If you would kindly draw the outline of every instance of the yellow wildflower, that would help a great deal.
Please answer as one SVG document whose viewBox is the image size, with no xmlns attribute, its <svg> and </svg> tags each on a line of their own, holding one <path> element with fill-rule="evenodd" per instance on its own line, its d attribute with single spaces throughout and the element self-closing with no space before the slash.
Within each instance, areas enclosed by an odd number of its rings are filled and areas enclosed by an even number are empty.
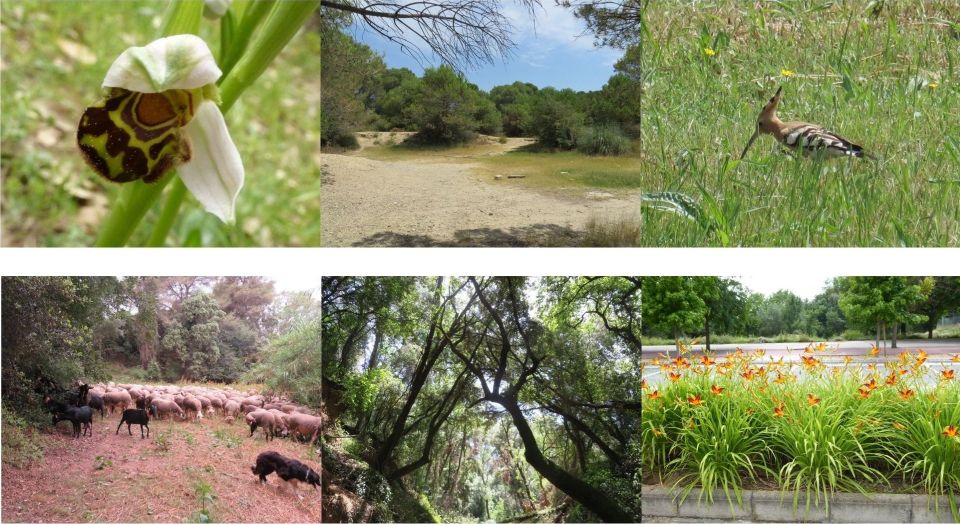
<svg viewBox="0 0 960 524">
<path fill-rule="evenodd" d="M 703 49 L 703 53 L 708 56 L 714 56 L 717 52 L 711 48 L 707 47 L 706 47 L 704 48 Z"/>
<path fill-rule="evenodd" d="M 790 77 L 795 75 L 795 71 L 788 69 L 782 69 L 781 72 L 782 76 L 786 77 Z"/>
<path fill-rule="evenodd" d="M 931 89 L 936 89 L 939 87 L 939 83 L 935 82 L 932 82 L 928 84 L 928 87 Z"/>
</svg>

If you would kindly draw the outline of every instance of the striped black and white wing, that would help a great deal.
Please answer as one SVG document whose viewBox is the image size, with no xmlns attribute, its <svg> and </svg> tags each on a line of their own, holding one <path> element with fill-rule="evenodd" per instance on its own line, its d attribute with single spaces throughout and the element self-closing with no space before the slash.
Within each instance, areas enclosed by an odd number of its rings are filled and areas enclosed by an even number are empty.
<svg viewBox="0 0 960 524">
<path fill-rule="evenodd" d="M 863 148 L 822 127 L 810 124 L 802 124 L 788 130 L 784 137 L 784 143 L 789 147 L 800 150 L 806 155 L 820 152 L 833 157 L 847 156 L 864 157 Z"/>
</svg>

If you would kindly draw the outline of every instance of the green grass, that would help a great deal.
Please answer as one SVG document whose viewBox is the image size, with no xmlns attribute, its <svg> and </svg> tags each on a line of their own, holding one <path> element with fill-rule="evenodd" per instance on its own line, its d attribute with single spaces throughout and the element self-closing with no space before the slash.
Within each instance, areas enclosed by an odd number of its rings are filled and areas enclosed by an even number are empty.
<svg viewBox="0 0 960 524">
<path fill-rule="evenodd" d="M 100 97 L 100 84 L 109 65 L 128 46 L 142 46 L 156 38 L 158 24 L 167 2 L 143 1 L 112 1 L 82 2 L 25 0 L 0 4 L 4 71 L 2 93 L 3 123 L 0 141 L 2 146 L 3 194 L 2 218 L 4 246 L 87 246 L 93 243 L 101 217 L 121 187 L 99 178 L 83 161 L 75 145 L 76 126 L 84 109 Z M 236 226 L 223 225 L 189 196 L 173 228 L 167 245 L 186 246 L 271 246 L 319 245 L 320 232 L 319 119 L 319 34 L 307 30 L 298 35 L 225 117 L 247 172 L 245 185 L 238 199 Z M 219 55 L 219 24 L 205 20 L 202 32 L 215 56 Z M 132 245 L 144 244 L 160 210 L 153 209 L 132 239 Z"/>
<path fill-rule="evenodd" d="M 412 146 L 401 142 L 399 136 L 397 144 L 379 143 L 363 149 L 360 155 L 366 158 L 384 161 L 423 161 L 479 164 L 478 172 L 486 178 L 491 178 L 496 175 L 521 175 L 525 178 L 513 180 L 519 185 L 530 187 L 563 187 L 613 189 L 634 189 L 643 187 L 639 172 L 639 162 L 636 156 L 605 156 L 591 155 L 575 151 L 538 151 L 535 147 L 525 146 L 501 154 L 503 148 L 497 140 L 487 140 L 449 147 Z"/>
<path fill-rule="evenodd" d="M 853 2 L 797 1 L 757 2 L 713 1 L 650 2 L 646 14 L 642 147 L 639 180 L 646 193 L 680 193 L 692 200 L 692 207 L 673 206 L 673 214 L 645 205 L 640 245 L 653 246 L 957 246 L 960 242 L 960 85 L 956 80 L 960 34 L 953 1 L 893 2 Z M 742 163 L 735 162 L 755 126 L 758 112 L 781 84 L 785 88 L 779 114 L 784 121 L 801 120 L 822 124 L 877 155 L 879 162 L 851 159 L 823 161 L 787 156 L 769 135 L 759 138 Z"/>
</svg>

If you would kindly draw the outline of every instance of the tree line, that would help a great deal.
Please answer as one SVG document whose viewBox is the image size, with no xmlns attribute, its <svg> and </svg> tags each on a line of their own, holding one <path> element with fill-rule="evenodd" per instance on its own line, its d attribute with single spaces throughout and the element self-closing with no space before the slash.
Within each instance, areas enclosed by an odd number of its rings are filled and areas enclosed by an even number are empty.
<svg viewBox="0 0 960 524">
<path fill-rule="evenodd" d="M 584 92 L 550 87 L 541 88 L 529 83 L 519 82 L 495 87 L 487 93 L 469 82 L 449 64 L 426 69 L 420 78 L 407 68 L 388 68 L 381 57 L 368 47 L 355 41 L 346 31 L 351 22 L 350 11 L 328 7 L 321 9 L 320 28 L 322 42 L 321 77 L 324 88 L 321 94 L 321 145 L 357 148 L 354 132 L 367 130 L 386 131 L 415 131 L 414 144 L 447 145 L 466 142 L 480 134 L 513 137 L 534 137 L 542 149 L 577 149 L 588 154 L 622 154 L 630 150 L 631 141 L 640 137 L 639 44 L 626 36 L 599 38 L 597 42 L 623 44 L 626 53 L 615 65 L 615 73 L 599 91 Z M 620 27 L 605 23 L 601 26 L 591 25 L 600 34 L 619 35 Z M 583 11 L 588 20 L 610 20 L 597 14 L 609 12 L 594 8 Z"/>
<path fill-rule="evenodd" d="M 898 334 L 905 333 L 908 328 L 924 330 L 932 338 L 934 329 L 941 318 L 960 309 L 960 277 L 842 277 L 831 280 L 814 299 L 807 301 L 784 289 L 768 296 L 757 293 L 750 293 L 737 280 L 717 277 L 645 277 L 643 283 L 644 335 L 678 340 L 685 336 L 704 337 L 708 348 L 711 336 L 716 334 L 767 337 L 789 334 L 803 334 L 825 339 L 841 336 L 861 338 L 873 334 L 877 344 L 889 337 L 895 348 Z"/>
<path fill-rule="evenodd" d="M 252 379 L 319 405 L 319 305 L 308 292 L 276 292 L 271 281 L 257 277 L 3 277 L 2 338 L 3 402 L 30 410 L 44 393 L 65 389 L 78 380 L 89 381 L 108 380 L 110 365 L 125 367 L 129 375 L 141 381 L 168 382 L 180 380 L 230 382 Z M 311 359 L 317 366 L 311 371 L 300 366 Z M 311 384 L 310 373 L 317 377 Z M 297 355 L 292 363 L 290 353 Z"/>
<path fill-rule="evenodd" d="M 400 514 L 395 509 L 376 517 L 388 520 L 434 520 L 426 507 L 434 507 L 450 521 L 464 514 L 483 519 L 502 519 L 524 512 L 530 504 L 541 500 L 560 505 L 565 496 L 578 503 L 576 520 L 630 521 L 639 516 L 639 278 L 408 278 L 338 277 L 323 280 L 323 383 L 325 407 L 334 439 L 349 438 L 351 454 L 364 462 L 385 487 L 370 501 L 373 505 L 407 490 L 429 494 L 420 513 Z M 327 451 L 326 470 L 337 473 L 336 452 Z"/>
</svg>

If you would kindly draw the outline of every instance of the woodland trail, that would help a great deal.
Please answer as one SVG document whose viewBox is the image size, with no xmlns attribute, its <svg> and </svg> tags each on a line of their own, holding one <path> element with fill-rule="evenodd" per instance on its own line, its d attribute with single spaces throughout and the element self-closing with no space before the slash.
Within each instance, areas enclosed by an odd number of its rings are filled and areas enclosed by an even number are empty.
<svg viewBox="0 0 960 524">
<path fill-rule="evenodd" d="M 461 158 L 451 162 L 408 160 L 382 161 L 363 158 L 354 154 L 322 154 L 324 178 L 321 194 L 322 222 L 321 246 L 330 247 L 361 246 L 402 247 L 441 246 L 484 247 L 507 246 L 579 246 L 590 219 L 602 222 L 639 218 L 640 196 L 636 191 L 592 191 L 582 188 L 532 189 L 520 186 L 505 176 L 496 181 L 488 168 Z M 511 138 L 494 154 L 501 154 L 529 143 L 529 139 Z M 371 133 L 364 133 L 360 146 L 365 147 L 372 143 Z"/>
<path fill-rule="evenodd" d="M 22 470 L 3 463 L 2 513 L 4 522 L 167 522 L 196 521 L 201 505 L 196 489 L 200 483 L 208 484 L 215 499 L 206 506 L 213 521 L 232 522 L 320 522 L 320 491 L 302 483 L 298 490 L 303 497 L 300 501 L 290 488 L 274 475 L 268 476 L 268 485 L 260 485 L 250 469 L 259 453 L 270 449 L 297 459 L 319 471 L 318 458 L 308 446 L 279 438 L 266 443 L 261 429 L 249 439 L 249 428 L 241 422 L 230 424 L 218 417 L 204 419 L 198 423 L 175 421 L 151 421 L 151 436 L 141 440 L 138 425 L 132 426 L 133 437 L 127 434 L 126 423 L 115 436 L 120 417 L 118 412 L 101 421 L 97 412 L 93 420 L 94 437 L 72 438 L 70 424 L 65 421 L 58 425 L 43 458 Z M 169 448 L 165 451 L 155 444 L 155 437 L 168 431 Z"/>
</svg>

